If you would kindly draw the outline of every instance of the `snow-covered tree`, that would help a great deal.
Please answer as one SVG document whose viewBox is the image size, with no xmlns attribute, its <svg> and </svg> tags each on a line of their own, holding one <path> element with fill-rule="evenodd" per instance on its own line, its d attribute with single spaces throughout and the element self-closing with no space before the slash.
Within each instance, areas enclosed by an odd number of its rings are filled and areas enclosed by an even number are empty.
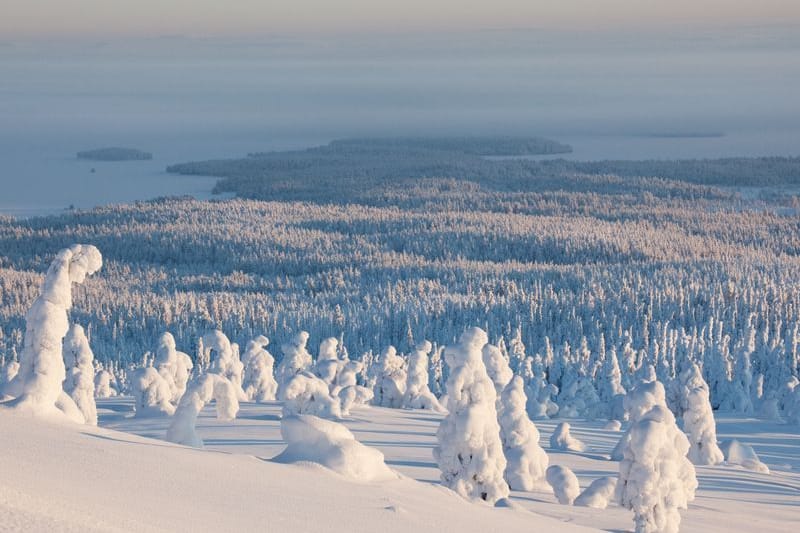
<svg viewBox="0 0 800 533">
<path fill-rule="evenodd" d="M 425 409 L 440 412 L 444 411 L 444 409 L 428 387 L 428 355 L 432 348 L 432 344 L 426 340 L 419 343 L 409 356 L 408 360 L 407 379 L 404 396 L 403 407 L 415 409 Z"/>
<path fill-rule="evenodd" d="M 66 371 L 66 377 L 63 384 L 64 390 L 73 400 L 83 415 L 87 424 L 97 425 L 97 410 L 95 400 L 94 373 L 94 357 L 84 330 L 80 325 L 72 324 L 64 340 L 62 350 Z"/>
<path fill-rule="evenodd" d="M 383 352 L 379 360 L 379 366 L 376 383 L 374 389 L 374 397 L 373 401 L 375 405 L 387 407 L 398 408 L 402 407 L 407 377 L 404 358 L 398 355 L 394 346 L 388 346 Z"/>
<path fill-rule="evenodd" d="M 507 463 L 504 476 L 510 488 L 516 490 L 530 491 L 544 479 L 549 460 L 546 454 L 539 444 L 539 432 L 535 425 L 529 418 L 526 411 L 526 400 L 523 381 L 520 376 L 514 376 L 501 395 L 501 403 L 502 407 L 499 412 L 499 420 L 503 450 Z"/>
<path fill-rule="evenodd" d="M 234 420 L 239 409 L 239 404 L 236 389 L 230 381 L 220 375 L 212 373 L 207 373 L 192 381 L 181 398 L 169 428 L 166 435 L 166 440 L 176 443 L 199 448 L 203 448 L 203 441 L 196 432 L 196 421 L 199 414 L 205 405 L 213 399 L 216 403 L 216 409 L 217 419 L 221 421 L 230 421 Z"/>
<path fill-rule="evenodd" d="M 317 361 L 314 367 L 314 374 L 328 384 L 329 388 L 333 391 L 338 373 L 341 365 L 338 356 L 338 339 L 334 337 L 330 337 L 325 339 L 321 342 Z"/>
<path fill-rule="evenodd" d="M 373 390 L 357 384 L 357 376 L 362 369 L 363 363 L 359 361 L 354 361 L 348 360 L 343 362 L 336 379 L 336 386 L 334 389 L 334 396 L 338 397 L 341 403 L 341 411 L 343 416 L 349 415 L 351 407 L 361 405 L 367 405 L 373 398 Z"/>
<path fill-rule="evenodd" d="M 188 354 L 181 352 L 176 349 L 176 343 L 172 334 L 168 332 L 164 332 L 159 339 L 155 354 L 154 366 L 170 387 L 171 395 L 171 402 L 176 405 L 184 393 L 193 367 L 193 364 Z"/>
<path fill-rule="evenodd" d="M 574 505 L 579 506 L 601 509 L 605 509 L 608 505 L 609 501 L 613 499 L 615 492 L 617 482 L 617 478 L 608 476 L 595 479 L 574 501 Z"/>
<path fill-rule="evenodd" d="M 283 357 L 278 366 L 276 378 L 279 385 L 279 389 L 295 375 L 310 368 L 313 362 L 312 356 L 308 351 L 306 347 L 309 337 L 308 331 L 301 331 L 296 334 L 287 342 L 281 346 Z"/>
<path fill-rule="evenodd" d="M 269 344 L 269 338 L 260 335 L 250 340 L 242 357 L 244 368 L 243 388 L 249 401 L 264 402 L 276 399 L 278 385 L 273 375 L 274 359 L 266 349 Z"/>
<path fill-rule="evenodd" d="M 558 393 L 557 386 L 547 383 L 543 376 L 534 376 L 527 382 L 526 387 L 527 402 L 526 409 L 531 419 L 544 419 L 551 418 L 557 415 L 559 410 L 559 406 L 553 399 Z"/>
<path fill-rule="evenodd" d="M 689 441 L 677 426 L 673 414 L 662 404 L 654 406 L 637 418 L 630 428 L 629 437 L 624 448 L 616 491 L 616 499 L 623 506 L 634 511 L 635 533 L 678 533 L 681 518 L 679 511 L 688 507 L 688 503 L 693 500 L 697 484 L 694 467 L 686 456 L 689 450 Z M 638 401 L 635 388 L 632 401 Z"/>
<path fill-rule="evenodd" d="M 173 415 L 176 407 L 171 403 L 172 391 L 170 385 L 155 368 L 148 366 L 134 371 L 131 381 L 131 393 L 134 398 L 135 413 L 136 417 Z"/>
<path fill-rule="evenodd" d="M 514 375 L 508 363 L 499 348 L 491 344 L 486 344 L 482 350 L 482 358 L 488 374 L 494 385 L 498 399 Z"/>
<path fill-rule="evenodd" d="M 724 456 L 717 443 L 715 421 L 709 398 L 709 389 L 699 368 L 695 363 L 691 363 L 681 374 L 680 379 L 681 384 L 680 407 L 680 416 L 683 421 L 683 426 L 690 443 L 690 447 L 688 456 L 692 463 L 699 465 L 713 465 L 723 462 Z"/>
<path fill-rule="evenodd" d="M 289 416 L 303 414 L 310 414 L 321 417 L 338 419 L 342 417 L 340 398 L 331 396 L 328 384 L 318 377 L 309 372 L 301 372 L 292 376 L 279 390 L 278 397 L 283 403 L 283 416 Z"/>
<path fill-rule="evenodd" d="M 470 328 L 462 334 L 458 344 L 447 348 L 445 356 L 451 372 L 447 382 L 447 408 L 449 413 L 442 421 L 437 432 L 437 444 L 433 453 L 441 471 L 441 479 L 444 484 L 466 498 L 483 500 L 491 504 L 509 495 L 509 489 L 504 477 L 506 465 L 497 418 L 495 388 L 486 371 L 482 358 L 481 350 L 488 341 L 486 333 L 478 328 Z"/>
<path fill-rule="evenodd" d="M 21 354 L 19 372 L 6 387 L 4 393 L 15 398 L 10 404 L 13 408 L 40 416 L 62 413 L 75 422 L 83 423 L 86 419 L 70 396 L 65 393 L 62 387 L 66 374 L 62 353 L 62 341 L 69 328 L 68 312 L 72 306 L 72 283 L 82 284 L 87 276 L 96 272 L 102 267 L 102 257 L 96 246 L 76 244 L 59 252 L 51 263 L 42 285 L 40 295 L 33 303 L 26 316 L 26 326 L 23 350 Z"/>
<path fill-rule="evenodd" d="M 230 381 L 236 390 L 239 401 L 245 401 L 247 398 L 242 387 L 244 366 L 239 358 L 238 345 L 232 344 L 224 333 L 218 330 L 214 330 L 207 333 L 203 336 L 203 341 L 204 349 L 209 353 L 210 365 L 207 372 L 218 374 Z"/>
<path fill-rule="evenodd" d="M 112 373 L 105 369 L 101 369 L 97 373 L 94 380 L 95 388 L 95 397 L 102 399 L 118 396 L 118 392 L 113 385 L 116 380 L 115 379 Z"/>
</svg>

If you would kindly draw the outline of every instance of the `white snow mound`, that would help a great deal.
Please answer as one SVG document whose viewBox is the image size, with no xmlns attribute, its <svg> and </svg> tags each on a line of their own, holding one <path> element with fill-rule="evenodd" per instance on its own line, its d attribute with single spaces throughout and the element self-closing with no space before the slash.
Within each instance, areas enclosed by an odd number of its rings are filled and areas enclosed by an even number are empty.
<svg viewBox="0 0 800 533">
<path fill-rule="evenodd" d="M 384 454 L 376 449 L 368 447 L 357 441 L 349 429 L 341 424 L 310 415 L 296 415 L 282 418 L 281 423 L 281 433 L 287 444 L 286 449 L 272 460 L 281 463 L 313 462 L 326 467 L 349 479 L 359 481 L 374 481 L 396 479 L 400 477 L 384 463 Z"/>
<path fill-rule="evenodd" d="M 760 459 L 751 445 L 743 443 L 735 439 L 722 441 L 720 447 L 724 455 L 725 460 L 728 464 L 741 466 L 746 469 L 766 474 L 770 473 L 769 468 Z"/>
</svg>

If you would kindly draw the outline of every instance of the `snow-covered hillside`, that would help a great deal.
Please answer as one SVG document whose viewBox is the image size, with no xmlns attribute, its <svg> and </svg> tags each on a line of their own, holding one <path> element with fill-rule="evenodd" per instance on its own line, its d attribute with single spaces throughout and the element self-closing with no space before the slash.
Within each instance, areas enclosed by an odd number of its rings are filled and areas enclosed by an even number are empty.
<svg viewBox="0 0 800 533">
<path fill-rule="evenodd" d="M 481 531 L 481 524 L 491 524 L 491 529 L 512 531 L 520 524 L 529 531 L 568 531 L 569 523 L 611 531 L 632 531 L 631 512 L 612 503 L 607 509 L 559 505 L 552 493 L 540 488 L 530 492 L 512 491 L 511 501 L 534 513 L 491 510 L 480 504 L 465 505 L 439 485 L 439 472 L 432 454 L 441 415 L 429 412 L 371 407 L 360 407 L 344 422 L 360 442 L 384 452 L 388 466 L 420 483 L 407 480 L 378 484 L 379 489 L 351 483 L 315 468 L 305 468 L 254 462 L 252 458 L 270 459 L 285 448 L 280 432 L 280 403 L 261 404 L 243 403 L 236 422 L 218 422 L 211 407 L 202 412 L 197 428 L 205 443 L 206 451 L 176 449 L 164 443 L 82 427 L 79 435 L 25 424 L 13 438 L 22 448 L 15 451 L 32 459 L 52 446 L 38 440 L 44 438 L 72 444 L 58 447 L 70 457 L 47 457 L 60 468 L 75 458 L 80 465 L 97 457 L 97 466 L 84 465 L 92 482 L 109 489 L 95 489 L 102 494 L 112 493 L 115 486 L 127 490 L 139 481 L 152 494 L 135 497 L 138 508 L 156 491 L 157 510 L 162 507 L 162 484 L 140 470 L 152 468 L 175 493 L 190 485 L 188 500 L 214 499 L 215 491 L 242 491 L 235 508 L 241 513 L 263 513 L 266 517 L 297 513 L 298 526 L 309 511 L 319 519 L 320 527 L 335 527 L 344 516 L 352 527 L 368 529 L 380 521 L 380 530 L 401 530 L 413 523 L 415 530 L 458 531 Z M 749 531 L 755 528 L 761 533 L 791 531 L 800 519 L 800 434 L 797 427 L 718 414 L 718 436 L 722 441 L 733 438 L 752 445 L 771 473 L 764 474 L 729 465 L 696 466 L 699 485 L 696 499 L 683 514 L 682 533 Z M 547 453 L 551 464 L 569 466 L 577 475 L 583 490 L 596 478 L 618 475 L 619 463 L 608 460 L 621 432 L 604 429 L 605 422 L 571 421 L 573 434 L 588 446 L 582 453 L 554 451 L 548 442 L 559 420 L 535 421 L 541 433 L 540 443 Z M 98 401 L 101 426 L 162 440 L 171 421 L 167 418 L 131 418 L 132 402 L 127 398 Z M 19 459 L 8 459 L 3 443 L 2 460 L 19 464 Z M 544 515 L 565 523 L 540 522 Z M 211 504 L 227 516 L 222 502 Z M 57 475 L 67 486 L 71 486 L 68 476 Z M 256 509 L 250 510 L 247 501 L 258 501 Z M 236 525 L 247 518 L 230 516 Z M 201 472 L 203 481 L 197 479 L 191 469 Z M 329 521 L 324 514 L 329 508 L 334 513 Z M 191 483 L 183 484 L 183 475 L 189 475 Z M 47 483 L 33 476 L 32 483 Z M 280 509 L 271 512 L 273 500 Z M 400 511 L 378 512 L 393 507 Z M 102 453 L 90 453 L 93 446 Z"/>
<path fill-rule="evenodd" d="M 127 531 L 197 532 L 208 531 L 341 532 L 456 532 L 500 530 L 510 532 L 544 531 L 579 532 L 589 530 L 551 518 L 526 512 L 472 504 L 443 487 L 407 478 L 368 483 L 354 482 L 315 464 L 280 464 L 269 460 L 282 446 L 276 423 L 277 411 L 274 405 L 247 410 L 249 419 L 241 424 L 217 427 L 211 451 L 200 451 L 117 431 L 93 427 L 50 423 L 0 410 L 0 531 L 52 532 Z M 113 410 L 130 408 L 130 402 L 109 402 L 102 407 L 104 421 L 162 435 L 159 425 L 166 420 L 123 420 Z M 415 449 L 415 436 L 399 427 L 397 443 L 403 450 Z M 387 426 L 376 423 L 375 432 L 389 431 Z M 404 470 L 396 460 L 391 466 Z"/>
</svg>

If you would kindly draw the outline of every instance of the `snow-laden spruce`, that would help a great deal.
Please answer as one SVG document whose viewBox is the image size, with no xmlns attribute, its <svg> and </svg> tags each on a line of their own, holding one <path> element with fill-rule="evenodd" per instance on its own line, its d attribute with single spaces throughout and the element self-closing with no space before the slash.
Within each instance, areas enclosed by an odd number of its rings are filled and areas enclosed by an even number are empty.
<svg viewBox="0 0 800 533">
<path fill-rule="evenodd" d="M 278 399 L 283 402 L 283 416 L 290 416 L 302 414 L 310 414 L 325 418 L 333 418 L 338 419 L 342 417 L 340 398 L 331 396 L 328 384 L 317 376 L 309 372 L 301 372 L 292 376 L 279 390 Z"/>
<path fill-rule="evenodd" d="M 66 374 L 62 353 L 62 342 L 69 329 L 68 311 L 72 308 L 72 283 L 82 284 L 86 277 L 98 271 L 102 265 L 102 257 L 97 248 L 91 245 L 76 244 L 59 252 L 52 262 L 46 274 L 39 297 L 34 301 L 26 316 L 26 328 L 18 373 L 5 388 L 4 394 L 15 398 L 9 405 L 15 409 L 39 416 L 65 415 L 75 422 L 83 423 L 86 419 L 70 396 L 65 393 L 62 387 Z"/>
<path fill-rule="evenodd" d="M 313 373 L 327 384 L 333 394 L 336 385 L 336 378 L 340 368 L 340 363 L 337 352 L 339 343 L 338 339 L 334 337 L 330 337 L 323 340 L 320 345 L 317 361 L 314 367 Z"/>
<path fill-rule="evenodd" d="M 279 386 L 279 393 L 282 386 L 290 380 L 293 376 L 310 368 L 313 362 L 312 356 L 308 351 L 306 346 L 309 338 L 309 333 L 305 331 L 301 331 L 296 334 L 288 341 L 281 345 L 281 350 L 284 355 L 277 368 L 276 377 Z"/>
<path fill-rule="evenodd" d="M 372 401 L 374 393 L 372 389 L 364 386 L 357 385 L 357 375 L 362 371 L 364 364 L 360 361 L 356 361 L 348 360 L 343 362 L 336 379 L 335 396 L 339 398 L 341 405 L 341 415 L 348 416 L 352 407 L 356 406 L 367 405 Z"/>
<path fill-rule="evenodd" d="M 210 365 L 207 372 L 218 374 L 230 381 L 236 391 L 239 401 L 246 401 L 247 398 L 242 387 L 244 366 L 239 357 L 237 345 L 231 343 L 226 335 L 222 332 L 218 330 L 207 332 L 203 337 L 203 344 L 205 349 L 210 355 Z"/>
<path fill-rule="evenodd" d="M 514 376 L 502 392 L 500 405 L 499 420 L 503 450 L 507 463 L 504 475 L 509 487 L 514 490 L 530 491 L 544 480 L 549 461 L 546 454 L 539 444 L 539 432 L 535 425 L 529 418 L 526 411 L 526 400 L 523 381 L 520 376 Z"/>
<path fill-rule="evenodd" d="M 281 434 L 287 445 L 286 449 L 271 460 L 281 463 L 312 462 L 326 467 L 349 479 L 366 482 L 393 479 L 397 479 L 398 475 L 385 464 L 383 453 L 374 448 L 368 447 L 357 441 L 349 429 L 341 424 L 309 415 L 298 415 L 281 418 Z"/>
<path fill-rule="evenodd" d="M 663 401 L 653 405 L 653 398 L 664 398 L 663 386 L 658 382 L 650 382 L 638 386 L 626 396 L 626 407 L 629 413 L 636 413 L 622 449 L 623 458 L 620 464 L 620 474 L 615 493 L 617 501 L 623 506 L 634 511 L 635 533 L 678 533 L 681 518 L 679 511 L 688 507 L 688 503 L 694 499 L 697 483 L 694 466 L 687 457 L 690 446 L 687 438 L 676 425 L 674 416 Z M 645 406 L 651 406 L 646 412 L 641 412 Z"/>
<path fill-rule="evenodd" d="M 624 397 L 623 407 L 632 424 L 637 422 L 644 414 L 648 412 L 654 407 L 658 405 L 666 407 L 666 395 L 664 386 L 659 381 L 646 381 L 640 383 L 630 392 Z M 611 454 L 611 459 L 615 461 L 621 461 L 623 458 L 623 451 L 630 436 L 630 426 L 621 437 Z"/>
<path fill-rule="evenodd" d="M 551 487 L 559 503 L 563 505 L 572 505 L 574 501 L 579 494 L 580 488 L 578 480 L 572 470 L 565 466 L 559 465 L 549 466 L 546 472 L 546 480 Z"/>
<path fill-rule="evenodd" d="M 83 415 L 86 423 L 92 425 L 97 425 L 97 410 L 95 400 L 94 367 L 94 357 L 84 330 L 80 325 L 72 324 L 64 340 L 62 350 L 66 371 L 66 375 L 63 385 L 64 390 L 73 400 Z"/>
<path fill-rule="evenodd" d="M 103 399 L 118 396 L 118 391 L 114 385 L 116 381 L 112 373 L 105 369 L 101 369 L 97 373 L 94 380 L 95 398 Z"/>
<path fill-rule="evenodd" d="M 618 478 L 608 476 L 595 479 L 574 501 L 574 506 L 580 506 L 601 509 L 605 509 L 614 496 Z"/>
<path fill-rule="evenodd" d="M 683 428 L 690 442 L 689 458 L 695 465 L 713 465 L 723 462 L 724 456 L 717 443 L 715 421 L 709 398 L 709 389 L 699 368 L 695 363 L 691 363 L 680 375 L 681 390 L 679 406 L 680 410 L 679 416 L 683 419 Z"/>
<path fill-rule="evenodd" d="M 511 380 L 514 375 L 508 363 L 500 349 L 496 346 L 491 344 L 486 344 L 482 350 L 482 358 L 488 374 L 494 385 L 498 399 L 500 398 L 505 388 Z"/>
<path fill-rule="evenodd" d="M 440 469 L 443 484 L 468 499 L 482 500 L 492 504 L 509 495 L 509 489 L 504 477 L 506 465 L 497 418 L 495 388 L 486 371 L 480 352 L 489 340 L 486 333 L 478 328 L 470 328 L 462 334 L 458 344 L 447 348 L 445 356 L 451 371 L 447 383 L 447 404 L 448 414 L 441 422 L 437 432 L 437 444 L 433 453 Z"/>
<path fill-rule="evenodd" d="M 265 349 L 269 344 L 269 339 L 262 334 L 248 342 L 246 349 L 242 357 L 244 368 L 243 388 L 248 401 L 262 402 L 276 400 L 278 385 L 273 374 L 274 364 L 274 357 Z"/>
<path fill-rule="evenodd" d="M 176 405 L 185 392 L 190 375 L 193 368 L 193 364 L 191 358 L 185 353 L 177 350 L 175 340 L 172 334 L 168 332 L 164 332 L 159 339 L 155 354 L 154 366 L 158 372 L 168 384 L 171 392 L 171 402 Z"/>
<path fill-rule="evenodd" d="M 196 423 L 198 415 L 206 404 L 213 400 L 215 401 L 217 419 L 225 422 L 234 420 L 239 409 L 238 395 L 235 386 L 227 379 L 217 374 L 207 373 L 192 381 L 188 386 L 178 405 L 166 434 L 166 440 L 176 443 L 199 448 L 203 448 L 203 441 L 196 432 Z"/>
<path fill-rule="evenodd" d="M 526 390 L 527 400 L 526 409 L 530 418 L 535 420 L 551 418 L 557 415 L 559 411 L 559 405 L 552 399 L 558 395 L 558 388 L 554 385 L 547 382 L 543 376 L 533 375 L 526 384 Z"/>
<path fill-rule="evenodd" d="M 377 373 L 377 378 L 374 389 L 374 395 L 373 404 L 380 406 L 398 408 L 402 407 L 407 377 L 404 359 L 397 352 L 394 346 L 388 346 L 383 352 L 379 359 L 379 365 Z"/>
<path fill-rule="evenodd" d="M 437 412 L 443 412 L 444 409 L 436 397 L 430 390 L 428 385 L 429 381 L 429 360 L 428 355 L 432 349 L 432 344 L 426 340 L 418 344 L 408 357 L 408 361 L 407 378 L 403 402 L 403 407 L 407 408 L 431 410 Z"/>
<path fill-rule="evenodd" d="M 175 410 L 175 405 L 171 403 L 173 392 L 170 385 L 154 367 L 146 366 L 135 371 L 131 378 L 131 393 L 134 399 L 135 417 L 168 416 L 173 414 Z"/>
<path fill-rule="evenodd" d="M 561 422 L 555 429 L 550 439 L 550 447 L 555 450 L 582 452 L 586 448 L 584 443 L 570 434 L 571 425 L 567 422 Z"/>
</svg>

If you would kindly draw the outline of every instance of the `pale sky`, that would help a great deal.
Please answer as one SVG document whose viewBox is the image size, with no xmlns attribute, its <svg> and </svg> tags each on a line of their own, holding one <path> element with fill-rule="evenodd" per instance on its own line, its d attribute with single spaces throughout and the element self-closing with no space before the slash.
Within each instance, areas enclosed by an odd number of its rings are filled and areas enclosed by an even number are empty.
<svg viewBox="0 0 800 533">
<path fill-rule="evenodd" d="M 190 36 L 374 32 L 447 31 L 518 28 L 647 28 L 678 25 L 683 23 L 717 25 L 761 23 L 800 23 L 800 0 L 449 0 L 64 0 L 0 0 L 0 40 L 25 37 L 88 37 L 182 35 Z"/>
</svg>

